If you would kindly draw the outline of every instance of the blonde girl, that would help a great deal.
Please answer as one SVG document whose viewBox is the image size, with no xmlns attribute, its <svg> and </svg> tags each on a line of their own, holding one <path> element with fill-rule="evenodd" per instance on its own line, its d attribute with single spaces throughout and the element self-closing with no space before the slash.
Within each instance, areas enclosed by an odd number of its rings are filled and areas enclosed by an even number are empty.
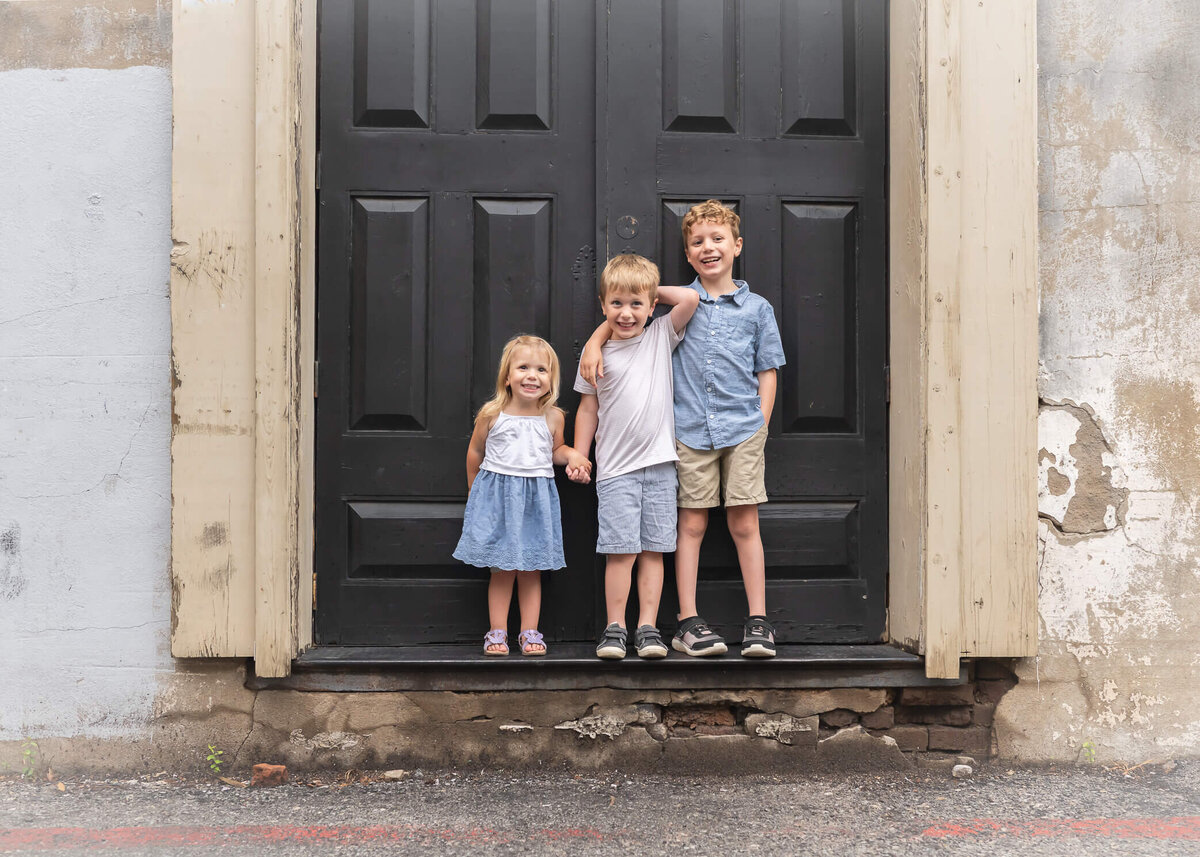
<svg viewBox="0 0 1200 857">
<path fill-rule="evenodd" d="M 590 461 L 564 443 L 564 412 L 556 406 L 560 379 L 559 360 L 550 344 L 537 336 L 519 335 L 509 340 L 502 351 L 494 397 L 479 410 L 466 456 L 468 495 L 462 535 L 453 555 L 467 564 L 491 568 L 488 595 L 490 629 L 484 637 L 484 655 L 508 655 L 507 621 L 514 583 L 517 587 L 521 626 L 519 642 L 522 655 L 539 656 L 547 652 L 543 635 L 537 629 L 540 615 L 541 571 L 564 568 L 559 497 L 554 482 L 553 465 L 566 465 L 569 478 L 582 483 L 590 480 Z"/>
</svg>

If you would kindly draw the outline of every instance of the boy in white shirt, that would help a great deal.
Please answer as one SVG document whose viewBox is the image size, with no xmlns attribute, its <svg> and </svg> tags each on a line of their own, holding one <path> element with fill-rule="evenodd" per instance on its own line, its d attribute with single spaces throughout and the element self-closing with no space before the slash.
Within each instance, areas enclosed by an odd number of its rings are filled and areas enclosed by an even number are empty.
<svg viewBox="0 0 1200 857">
<path fill-rule="evenodd" d="M 596 649 L 599 658 L 614 659 L 625 657 L 627 633 L 624 622 L 635 559 L 638 566 L 639 618 L 634 640 L 637 655 L 644 658 L 664 658 L 668 650 L 655 624 L 663 582 L 663 553 L 676 550 L 676 453 L 674 432 L 672 354 L 698 304 L 698 292 L 684 287 L 659 287 L 659 270 L 652 261 L 631 253 L 610 259 L 600 278 L 600 302 L 612 337 L 603 347 L 605 374 L 594 387 L 578 374 L 573 388 L 582 395 L 575 423 L 575 449 L 586 457 L 595 436 L 599 533 L 596 552 L 606 554 L 605 591 L 607 623 Z M 659 300 L 674 308 L 647 326 L 646 321 Z"/>
</svg>

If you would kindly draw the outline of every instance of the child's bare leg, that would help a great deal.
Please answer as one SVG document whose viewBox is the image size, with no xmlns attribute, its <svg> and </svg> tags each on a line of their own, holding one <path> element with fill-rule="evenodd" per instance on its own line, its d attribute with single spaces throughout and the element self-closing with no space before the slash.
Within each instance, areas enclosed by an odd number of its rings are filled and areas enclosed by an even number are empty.
<svg viewBox="0 0 1200 857">
<path fill-rule="evenodd" d="M 748 603 L 749 615 L 766 615 L 765 580 L 765 558 L 759 528 L 758 505 L 741 505 L 726 508 L 726 513 L 729 530 L 736 547 Z"/>
<path fill-rule="evenodd" d="M 637 564 L 638 568 L 639 626 L 644 625 L 657 626 L 657 614 L 662 591 L 664 575 L 663 558 L 661 552 L 643 551 L 639 556 Z"/>
<path fill-rule="evenodd" d="M 521 630 L 537 629 L 540 617 L 541 571 L 521 571 L 516 574 L 517 580 L 518 600 L 521 619 Z M 537 652 L 546 650 L 543 645 L 536 643 L 531 643 L 529 647 L 531 651 Z"/>
<path fill-rule="evenodd" d="M 675 570 L 679 608 L 678 619 L 684 619 L 698 615 L 696 596 L 700 547 L 706 531 L 708 519 L 708 510 L 703 508 L 678 508 L 678 531 L 675 558 Z"/>
<path fill-rule="evenodd" d="M 605 577 L 605 593 L 607 617 L 607 624 L 616 624 L 625 627 L 625 615 L 631 582 L 631 574 L 636 554 L 608 554 L 607 559 Z"/>
<path fill-rule="evenodd" d="M 510 570 L 494 570 L 490 576 L 488 590 L 488 605 L 490 628 L 495 629 L 507 630 L 508 617 L 513 587 L 517 572 Z M 488 651 L 500 652 L 503 648 L 498 644 L 488 645 Z"/>
</svg>

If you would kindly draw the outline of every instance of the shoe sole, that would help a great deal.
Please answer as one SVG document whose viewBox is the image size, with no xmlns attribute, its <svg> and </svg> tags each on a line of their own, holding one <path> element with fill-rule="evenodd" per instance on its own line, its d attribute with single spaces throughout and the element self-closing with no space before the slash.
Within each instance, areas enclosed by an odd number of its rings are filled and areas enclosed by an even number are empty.
<svg viewBox="0 0 1200 857">
<path fill-rule="evenodd" d="M 690 648 L 683 642 L 674 638 L 672 640 L 672 648 L 678 651 L 694 657 L 703 657 L 724 654 L 728 651 L 727 646 L 722 642 L 717 643 L 710 647 L 702 650 L 694 650 Z"/>
<path fill-rule="evenodd" d="M 596 652 L 597 657 L 604 659 L 622 659 L 626 656 L 626 651 L 613 648 L 605 648 L 603 649 L 597 649 Z"/>
<path fill-rule="evenodd" d="M 660 659 L 666 657 L 668 653 L 668 649 L 664 646 L 644 646 L 637 650 L 638 657 L 645 659 Z"/>
<path fill-rule="evenodd" d="M 765 647 L 760 644 L 754 644 L 748 647 L 744 647 L 741 652 L 742 657 L 765 658 L 770 658 L 776 656 L 776 651 Z"/>
</svg>

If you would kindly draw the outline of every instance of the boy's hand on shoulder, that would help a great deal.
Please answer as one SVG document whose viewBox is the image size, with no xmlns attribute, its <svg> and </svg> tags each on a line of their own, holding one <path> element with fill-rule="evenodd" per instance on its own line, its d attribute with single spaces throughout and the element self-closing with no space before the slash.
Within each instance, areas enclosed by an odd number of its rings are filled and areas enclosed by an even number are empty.
<svg viewBox="0 0 1200 857">
<path fill-rule="evenodd" d="M 586 344 L 582 353 L 579 367 L 581 376 L 592 386 L 596 386 L 598 378 L 603 378 L 603 366 L 602 347 L 590 340 Z"/>
</svg>

